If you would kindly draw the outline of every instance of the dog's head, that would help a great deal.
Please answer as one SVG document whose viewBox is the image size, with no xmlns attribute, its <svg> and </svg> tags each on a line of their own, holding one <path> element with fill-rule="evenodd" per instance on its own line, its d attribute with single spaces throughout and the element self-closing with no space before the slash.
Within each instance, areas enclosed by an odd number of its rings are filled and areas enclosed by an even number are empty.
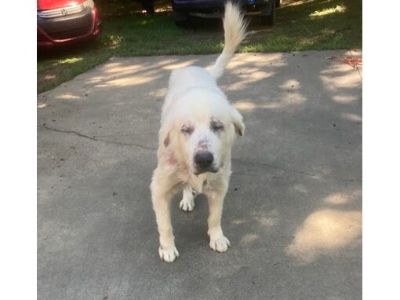
<svg viewBox="0 0 400 300">
<path fill-rule="evenodd" d="M 189 170 L 196 175 L 207 172 L 217 172 L 223 165 L 225 160 L 229 157 L 235 134 L 242 136 L 244 133 L 245 127 L 240 114 L 226 99 L 222 93 L 218 93 L 203 91 L 195 91 L 185 96 L 177 106 L 178 108 L 170 117 L 162 131 L 161 142 L 165 148 L 172 150 L 175 159 L 179 164 L 183 164 Z"/>
</svg>

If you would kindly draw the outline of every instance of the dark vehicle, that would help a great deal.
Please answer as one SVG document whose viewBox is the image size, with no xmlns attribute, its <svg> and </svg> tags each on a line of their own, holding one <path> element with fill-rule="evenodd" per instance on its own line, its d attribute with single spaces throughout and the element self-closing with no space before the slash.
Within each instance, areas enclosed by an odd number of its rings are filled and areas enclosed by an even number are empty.
<svg viewBox="0 0 400 300">
<path fill-rule="evenodd" d="M 154 0 L 140 0 L 140 2 L 142 6 L 146 11 L 149 14 L 153 14 L 155 13 L 154 4 Z"/>
<path fill-rule="evenodd" d="M 221 18 L 226 0 L 172 0 L 173 15 L 175 23 L 178 25 L 186 25 L 191 15 L 194 16 L 208 18 Z M 280 0 L 237 0 L 231 2 L 236 2 L 240 4 L 246 15 L 255 15 L 262 16 L 266 24 L 273 25 L 275 21 L 275 9 L 280 6 Z"/>
<path fill-rule="evenodd" d="M 37 0 L 37 44 L 39 48 L 46 48 L 94 39 L 100 34 L 100 20 L 99 15 L 93 0 Z"/>
</svg>

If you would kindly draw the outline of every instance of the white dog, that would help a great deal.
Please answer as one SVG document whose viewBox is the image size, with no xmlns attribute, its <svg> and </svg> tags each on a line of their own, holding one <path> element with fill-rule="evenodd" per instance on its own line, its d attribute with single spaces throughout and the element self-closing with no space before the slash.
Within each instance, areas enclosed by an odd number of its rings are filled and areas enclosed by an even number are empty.
<svg viewBox="0 0 400 300">
<path fill-rule="evenodd" d="M 208 232 L 210 239 L 210 246 L 214 251 L 225 252 L 230 244 L 229 240 L 224 236 L 221 226 L 221 218 L 224 198 L 228 187 L 231 170 L 231 147 L 236 133 L 241 136 L 244 132 L 245 127 L 240 114 L 228 101 L 224 94 L 217 85 L 216 81 L 222 74 L 226 65 L 232 57 L 237 47 L 244 38 L 246 25 L 238 7 L 229 2 L 225 5 L 225 11 L 223 24 L 225 33 L 225 43 L 223 51 L 214 64 L 206 69 L 193 66 L 172 71 L 169 82 L 169 88 L 162 111 L 161 126 L 159 133 L 158 164 L 154 171 L 151 186 L 152 200 L 157 222 L 160 240 L 159 253 L 161 260 L 172 263 L 179 255 L 175 246 L 170 214 L 170 203 L 173 196 L 178 190 L 183 190 L 183 197 L 180 203 L 180 208 L 185 211 L 192 211 L 195 205 L 194 196 L 198 193 L 203 193 L 207 196 L 209 205 Z"/>
</svg>

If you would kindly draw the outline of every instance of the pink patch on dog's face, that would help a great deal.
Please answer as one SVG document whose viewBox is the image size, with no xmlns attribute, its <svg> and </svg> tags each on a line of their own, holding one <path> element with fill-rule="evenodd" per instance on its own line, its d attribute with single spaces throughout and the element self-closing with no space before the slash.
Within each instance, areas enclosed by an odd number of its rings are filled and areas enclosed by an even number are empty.
<svg viewBox="0 0 400 300">
<path fill-rule="evenodd" d="M 170 154 L 167 159 L 168 164 L 172 165 L 176 165 L 177 163 L 177 161 L 173 153 L 170 153 Z"/>
<path fill-rule="evenodd" d="M 200 140 L 198 144 L 197 145 L 196 150 L 199 151 L 207 151 L 208 149 L 208 141 L 206 140 Z"/>
<path fill-rule="evenodd" d="M 162 151 L 161 158 L 162 156 L 162 160 L 166 162 L 167 164 L 172 166 L 177 164 L 177 161 L 173 152 L 173 151 L 167 149 L 167 150 Z"/>
</svg>

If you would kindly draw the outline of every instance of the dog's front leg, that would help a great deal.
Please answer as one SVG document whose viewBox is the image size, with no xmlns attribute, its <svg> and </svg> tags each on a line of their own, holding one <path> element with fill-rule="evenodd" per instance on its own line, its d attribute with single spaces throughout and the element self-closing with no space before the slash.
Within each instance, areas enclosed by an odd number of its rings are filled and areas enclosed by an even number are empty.
<svg viewBox="0 0 400 300">
<path fill-rule="evenodd" d="M 151 188 L 153 208 L 155 212 L 159 235 L 159 240 L 160 244 L 159 249 L 159 253 L 161 260 L 168 262 L 173 262 L 179 255 L 177 248 L 175 246 L 172 224 L 171 225 L 170 205 L 173 194 L 173 186 L 171 186 L 171 182 L 158 174 L 157 169 L 154 173 L 153 179 L 151 184 Z"/>
<path fill-rule="evenodd" d="M 208 228 L 208 234 L 210 238 L 210 242 L 209 247 L 215 251 L 222 252 L 228 251 L 227 250 L 230 245 L 230 241 L 224 235 L 221 226 L 221 221 L 223 205 L 224 198 L 226 193 L 226 189 L 220 191 L 209 191 L 207 194 L 209 207 Z"/>
</svg>

